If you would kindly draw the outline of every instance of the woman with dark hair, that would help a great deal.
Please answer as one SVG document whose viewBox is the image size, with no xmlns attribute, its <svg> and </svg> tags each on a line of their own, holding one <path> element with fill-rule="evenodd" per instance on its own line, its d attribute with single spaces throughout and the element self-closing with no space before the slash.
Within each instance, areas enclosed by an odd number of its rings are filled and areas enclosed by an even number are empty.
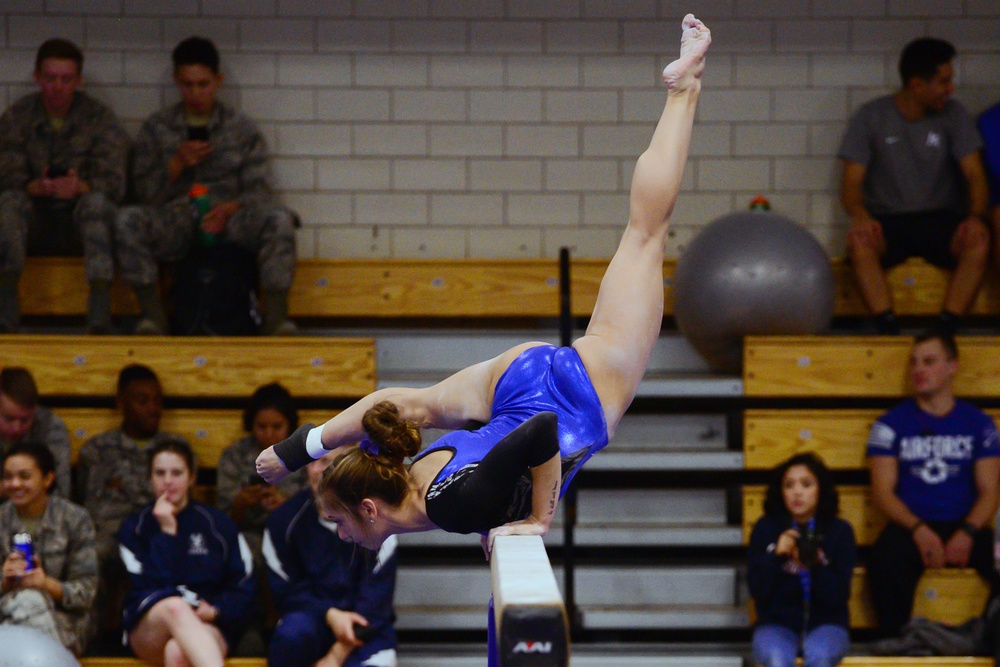
<svg viewBox="0 0 1000 667">
<path fill-rule="evenodd" d="M 765 497 L 764 513 L 752 531 L 749 548 L 749 585 L 757 615 L 752 644 L 753 660 L 763 667 L 793 667 L 801 647 L 805 667 L 832 667 L 838 664 L 849 648 L 848 600 L 857 551 L 853 531 L 847 522 L 837 517 L 839 500 L 830 472 L 822 461 L 811 452 L 793 456 L 775 469 Z"/>
<path fill-rule="evenodd" d="M 0 587 L 0 624 L 26 625 L 47 633 L 79 656 L 84 652 L 89 632 L 90 611 L 97 591 L 98 569 L 94 524 L 85 509 L 61 497 L 52 495 L 56 478 L 56 461 L 50 450 L 44 444 L 28 441 L 13 445 L 3 460 L 3 493 L 10 500 L 0 507 L 0 559 L 3 563 Z M 30 536 L 31 560 L 26 559 L 25 553 L 14 546 L 16 534 L 21 542 L 24 535 Z"/>
<path fill-rule="evenodd" d="M 642 380 L 662 322 L 663 292 L 662 269 L 669 222 L 681 185 L 710 34 L 703 23 L 690 14 L 683 21 L 680 55 L 662 73 L 668 90 L 666 103 L 647 150 L 640 156 L 632 174 L 629 222 L 603 279 L 586 334 L 566 348 L 536 342 L 521 344 L 490 360 L 469 367 L 429 388 L 389 388 L 370 394 L 315 430 L 304 427 L 257 458 L 258 471 L 271 482 L 337 448 L 345 449 L 325 471 L 321 496 L 325 518 L 337 521 L 339 536 L 375 550 L 391 535 L 439 528 L 456 533 L 482 533 L 487 551 L 496 535 L 547 533 L 560 497 L 584 462 L 607 444 Z M 403 461 L 420 451 L 420 428 L 460 429 L 471 420 L 486 424 L 475 431 L 452 430 L 424 451 L 407 467 Z"/>
<path fill-rule="evenodd" d="M 243 413 L 243 427 L 247 434 L 244 438 L 234 442 L 222 452 L 217 467 L 217 506 L 231 517 L 247 540 L 256 558 L 260 556 L 262 537 L 268 514 L 298 492 L 308 488 L 308 478 L 305 470 L 297 472 L 273 486 L 268 486 L 256 472 L 255 461 L 262 451 L 288 437 L 298 427 L 299 417 L 294 400 L 286 388 L 277 383 L 271 383 L 260 387 L 253 393 Z"/>
<path fill-rule="evenodd" d="M 252 557 L 246 543 L 231 520 L 219 510 L 190 499 L 190 491 L 195 479 L 194 455 L 189 445 L 180 439 L 156 443 L 150 450 L 150 477 L 155 501 L 124 521 L 119 534 L 122 557 L 131 581 L 123 616 L 127 642 L 137 657 L 149 663 L 171 667 L 219 667 L 241 634 L 251 605 L 255 588 Z"/>
</svg>

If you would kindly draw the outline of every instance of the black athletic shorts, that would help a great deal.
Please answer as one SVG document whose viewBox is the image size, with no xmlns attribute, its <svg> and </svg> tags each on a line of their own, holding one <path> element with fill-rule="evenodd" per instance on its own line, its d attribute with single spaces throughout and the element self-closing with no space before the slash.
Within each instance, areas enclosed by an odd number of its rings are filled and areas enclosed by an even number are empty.
<svg viewBox="0 0 1000 667">
<path fill-rule="evenodd" d="M 883 268 L 890 268 L 899 264 L 911 257 L 920 257 L 935 266 L 952 270 L 956 265 L 956 259 L 951 252 L 951 242 L 955 232 L 963 218 L 961 214 L 946 210 L 935 210 L 922 212 L 876 216 L 881 224 L 887 250 L 880 260 Z"/>
</svg>

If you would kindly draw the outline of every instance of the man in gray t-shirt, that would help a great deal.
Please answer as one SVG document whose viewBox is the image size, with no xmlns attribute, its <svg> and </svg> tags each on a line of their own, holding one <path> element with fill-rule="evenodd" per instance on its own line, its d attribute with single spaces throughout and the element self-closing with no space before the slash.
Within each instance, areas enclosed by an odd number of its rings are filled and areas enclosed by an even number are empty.
<svg viewBox="0 0 1000 667">
<path fill-rule="evenodd" d="M 846 244 L 860 291 L 881 333 L 899 333 L 885 270 L 915 255 L 935 265 L 953 270 L 942 308 L 940 326 L 951 334 L 973 301 L 984 274 L 989 252 L 989 232 L 985 222 L 988 197 L 987 183 L 979 152 L 982 144 L 974 124 L 962 104 L 950 98 L 954 91 L 952 60 L 956 52 L 950 43 L 932 38 L 920 38 L 907 45 L 900 58 L 901 89 L 894 94 L 871 101 L 860 108 L 851 119 L 838 154 L 844 163 L 841 198 L 852 223 Z"/>
</svg>

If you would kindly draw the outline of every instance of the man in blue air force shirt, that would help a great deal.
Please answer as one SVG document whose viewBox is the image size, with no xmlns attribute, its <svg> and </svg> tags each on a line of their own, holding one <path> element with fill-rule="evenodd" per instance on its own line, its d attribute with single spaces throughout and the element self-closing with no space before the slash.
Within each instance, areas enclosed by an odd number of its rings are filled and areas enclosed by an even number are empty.
<svg viewBox="0 0 1000 667">
<path fill-rule="evenodd" d="M 952 336 L 936 332 L 918 335 L 910 354 L 909 371 L 914 396 L 875 420 L 867 444 L 873 504 L 890 520 L 871 549 L 868 561 L 868 576 L 872 600 L 883 634 L 894 637 L 911 617 L 915 588 L 925 568 L 975 567 L 996 595 L 999 582 L 994 568 L 992 520 L 1000 494 L 1000 446 L 996 425 L 988 415 L 966 402 L 955 399 L 952 383 L 958 368 L 958 351 Z"/>
</svg>

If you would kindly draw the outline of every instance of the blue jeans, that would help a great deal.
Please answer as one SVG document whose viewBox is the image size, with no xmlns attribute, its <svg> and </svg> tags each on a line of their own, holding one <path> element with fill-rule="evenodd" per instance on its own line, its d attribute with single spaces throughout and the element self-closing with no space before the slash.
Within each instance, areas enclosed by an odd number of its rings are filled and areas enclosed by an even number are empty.
<svg viewBox="0 0 1000 667">
<path fill-rule="evenodd" d="M 800 634 L 782 625 L 758 625 L 753 632 L 752 645 L 752 653 L 754 661 L 763 667 L 795 667 L 800 640 Z M 836 667 L 847 652 L 850 642 L 847 628 L 836 625 L 822 625 L 813 629 L 806 634 L 803 644 L 803 667 Z"/>
</svg>

